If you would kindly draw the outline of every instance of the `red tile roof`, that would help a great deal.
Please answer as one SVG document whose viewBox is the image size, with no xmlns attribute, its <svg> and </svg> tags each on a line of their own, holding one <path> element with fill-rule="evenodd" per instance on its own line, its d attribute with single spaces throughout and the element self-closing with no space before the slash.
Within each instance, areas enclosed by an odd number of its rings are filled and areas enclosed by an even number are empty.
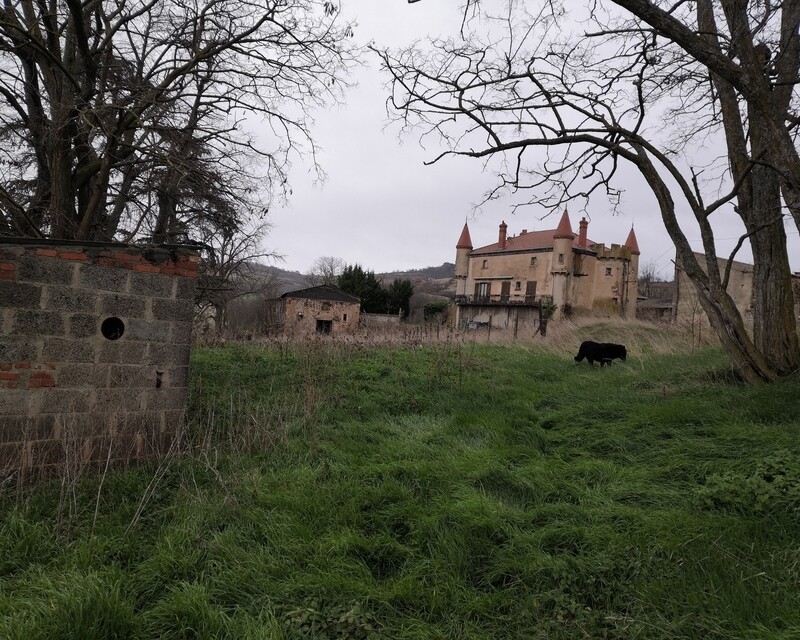
<svg viewBox="0 0 800 640">
<path fill-rule="evenodd" d="M 505 249 L 501 249 L 499 242 L 475 249 L 471 254 L 486 253 L 497 253 L 505 251 L 520 251 L 553 248 L 556 234 L 559 229 L 549 229 L 540 231 L 528 232 L 515 236 L 507 238 Z M 577 248 L 583 248 L 578 245 L 579 238 L 573 234 L 569 234 L 573 237 L 572 247 Z M 591 240 L 587 240 L 587 248 L 590 248 L 595 242 Z"/>
<path fill-rule="evenodd" d="M 556 238 L 572 238 L 572 246 L 577 249 L 590 248 L 596 243 L 592 240 L 586 240 L 586 247 L 581 247 L 578 243 L 580 238 L 574 234 L 570 228 L 569 215 L 565 209 L 557 228 L 540 231 L 526 231 L 517 236 L 508 236 L 505 248 L 501 248 L 499 242 L 477 248 L 473 253 L 498 253 L 502 251 L 531 251 L 535 249 L 552 249 Z M 460 235 L 464 238 L 464 231 Z M 464 225 L 465 231 L 468 225 Z"/>
<path fill-rule="evenodd" d="M 553 236 L 555 238 L 574 238 L 575 234 L 573 233 L 570 219 L 567 210 L 565 209 Z"/>
<path fill-rule="evenodd" d="M 633 227 L 632 227 L 624 245 L 631 249 L 631 254 L 636 255 L 640 255 L 640 251 L 638 245 L 635 233 Z"/>
<path fill-rule="evenodd" d="M 456 249 L 465 248 L 472 249 L 473 247 L 467 223 L 466 222 L 456 245 Z"/>
</svg>

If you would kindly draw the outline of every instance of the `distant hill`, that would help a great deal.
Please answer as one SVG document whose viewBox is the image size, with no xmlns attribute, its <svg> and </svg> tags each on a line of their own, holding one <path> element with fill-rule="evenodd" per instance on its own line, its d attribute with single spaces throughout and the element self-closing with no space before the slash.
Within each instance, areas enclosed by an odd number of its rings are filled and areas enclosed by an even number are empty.
<svg viewBox="0 0 800 640">
<path fill-rule="evenodd" d="M 446 262 L 439 266 L 380 274 L 376 274 L 385 284 L 397 279 L 406 279 L 411 280 L 414 286 L 415 295 L 424 294 L 433 298 L 453 298 L 455 294 L 455 264 Z"/>
<path fill-rule="evenodd" d="M 387 284 L 397 279 L 410 279 L 414 284 L 416 290 L 425 290 L 432 289 L 431 293 L 444 293 L 449 287 L 449 281 L 454 278 L 455 264 L 446 262 L 441 265 L 417 269 L 376 274 L 377 278 Z M 288 271 L 272 265 L 264 265 L 259 263 L 252 266 L 257 270 L 276 279 L 276 297 L 284 293 L 304 288 L 309 286 L 305 275 L 296 271 Z"/>
<path fill-rule="evenodd" d="M 267 276 L 275 278 L 276 283 L 275 296 L 279 296 L 286 292 L 293 291 L 304 288 L 308 286 L 305 275 L 296 271 L 288 271 L 272 265 L 266 265 L 259 263 L 251 263 L 252 268 L 263 273 Z"/>
<path fill-rule="evenodd" d="M 453 278 L 455 274 L 455 267 L 454 263 L 445 262 L 441 265 L 403 271 L 399 271 L 377 274 L 375 275 L 380 279 L 392 280 L 397 279 L 424 280 L 432 279 Z"/>
</svg>

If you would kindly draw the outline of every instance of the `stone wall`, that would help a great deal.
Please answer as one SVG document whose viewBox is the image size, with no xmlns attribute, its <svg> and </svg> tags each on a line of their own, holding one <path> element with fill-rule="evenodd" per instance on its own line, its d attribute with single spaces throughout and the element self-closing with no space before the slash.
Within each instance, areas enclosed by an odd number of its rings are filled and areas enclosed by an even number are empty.
<svg viewBox="0 0 800 640">
<path fill-rule="evenodd" d="M 291 335 L 300 335 L 318 333 L 318 321 L 330 322 L 330 334 L 336 336 L 355 332 L 359 327 L 360 304 L 333 300 L 298 298 L 286 296 L 284 300 L 284 333 Z"/>
<path fill-rule="evenodd" d="M 154 247 L 46 241 L 36 242 L 0 240 L 0 469 L 108 459 L 127 460 L 165 453 L 181 430 L 186 401 L 192 315 L 199 257 L 193 250 L 179 247 Z"/>
<path fill-rule="evenodd" d="M 362 326 L 367 327 L 398 326 L 401 324 L 401 318 L 399 314 L 361 313 L 360 322 Z"/>
<path fill-rule="evenodd" d="M 696 290 L 688 277 L 680 267 L 676 265 L 673 305 L 673 321 L 694 331 L 702 327 L 710 327 L 710 323 L 700 303 Z M 727 291 L 741 314 L 747 331 L 752 331 L 753 323 L 752 309 L 753 293 L 753 265 L 746 263 L 733 261 Z M 707 270 L 706 255 L 695 251 L 694 255 L 703 270 Z M 718 257 L 718 266 L 721 274 L 724 273 L 728 260 Z"/>
</svg>

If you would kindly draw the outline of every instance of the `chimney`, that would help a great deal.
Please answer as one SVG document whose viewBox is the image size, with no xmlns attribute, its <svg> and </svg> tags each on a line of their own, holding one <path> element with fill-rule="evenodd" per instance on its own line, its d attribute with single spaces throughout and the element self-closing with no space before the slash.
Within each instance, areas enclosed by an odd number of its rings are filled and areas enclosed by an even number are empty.
<svg viewBox="0 0 800 640">
<path fill-rule="evenodd" d="M 580 221 L 579 226 L 579 233 L 578 246 L 583 248 L 587 247 L 587 236 L 588 222 L 584 216 Z"/>
<path fill-rule="evenodd" d="M 507 229 L 507 225 L 503 220 L 499 227 L 499 245 L 500 249 L 505 249 L 506 247 Z"/>
<path fill-rule="evenodd" d="M 524 229 L 522 230 L 520 235 L 524 235 L 528 233 L 527 229 Z"/>
</svg>

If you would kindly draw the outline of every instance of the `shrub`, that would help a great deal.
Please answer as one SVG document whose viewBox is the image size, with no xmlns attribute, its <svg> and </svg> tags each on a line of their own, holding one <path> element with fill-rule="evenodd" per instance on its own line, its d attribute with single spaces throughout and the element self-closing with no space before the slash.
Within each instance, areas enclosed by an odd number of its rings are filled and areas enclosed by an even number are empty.
<svg viewBox="0 0 800 640">
<path fill-rule="evenodd" d="M 442 300 L 440 301 L 436 301 L 430 302 L 424 305 L 423 309 L 424 321 L 431 321 L 438 318 L 442 313 L 446 311 L 450 304 L 449 301 Z"/>
</svg>

